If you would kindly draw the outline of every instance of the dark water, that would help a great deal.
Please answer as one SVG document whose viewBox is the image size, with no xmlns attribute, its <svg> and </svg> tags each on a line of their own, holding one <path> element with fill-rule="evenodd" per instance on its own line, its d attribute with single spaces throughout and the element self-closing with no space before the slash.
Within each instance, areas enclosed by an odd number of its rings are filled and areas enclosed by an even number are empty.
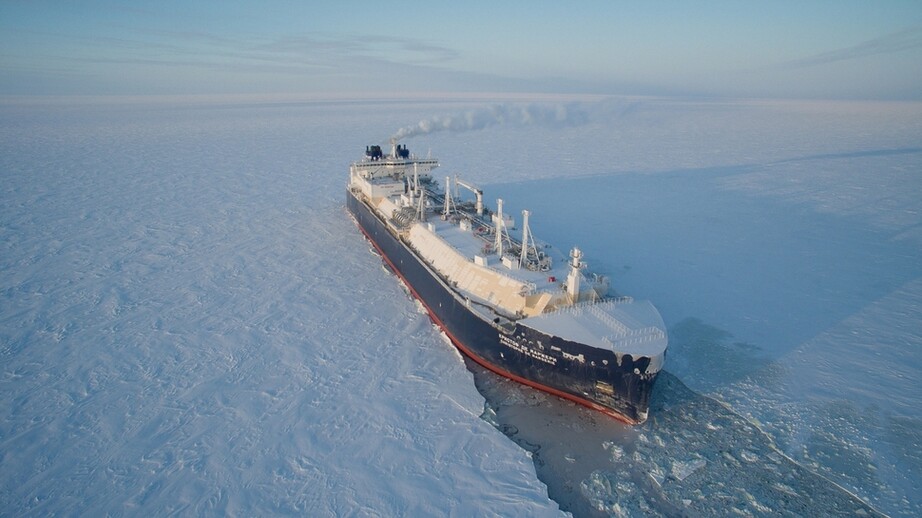
<svg viewBox="0 0 922 518">
<path fill-rule="evenodd" d="M 837 485 L 807 469 L 785 456 L 764 432 L 717 401 L 694 392 L 668 371 L 661 372 L 652 400 L 650 420 L 634 428 L 567 401 L 506 380 L 469 361 L 477 388 L 486 399 L 484 418 L 532 455 L 539 479 L 548 486 L 549 497 L 575 516 L 757 516 L 780 515 L 819 516 L 837 515 L 882 516 L 876 510 Z"/>
</svg>

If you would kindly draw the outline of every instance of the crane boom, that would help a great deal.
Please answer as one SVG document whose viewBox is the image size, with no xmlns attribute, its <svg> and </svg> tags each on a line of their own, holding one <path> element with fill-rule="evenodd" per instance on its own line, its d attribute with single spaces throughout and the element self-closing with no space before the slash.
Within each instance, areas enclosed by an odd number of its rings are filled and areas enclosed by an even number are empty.
<svg viewBox="0 0 922 518">
<path fill-rule="evenodd" d="M 478 216 L 483 216 L 483 191 L 475 185 L 471 183 L 464 181 L 457 177 L 455 177 L 455 183 L 457 186 L 461 186 L 475 194 L 476 198 L 476 202 L 475 209 Z"/>
</svg>

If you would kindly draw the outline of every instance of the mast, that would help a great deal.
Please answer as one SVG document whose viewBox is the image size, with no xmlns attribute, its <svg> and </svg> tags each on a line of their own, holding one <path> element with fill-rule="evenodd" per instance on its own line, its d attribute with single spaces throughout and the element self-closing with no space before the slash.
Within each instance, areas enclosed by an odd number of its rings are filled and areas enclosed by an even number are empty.
<svg viewBox="0 0 922 518">
<path fill-rule="evenodd" d="M 426 190 L 421 190 L 418 204 L 417 213 L 417 220 L 421 222 L 426 221 Z"/>
<path fill-rule="evenodd" d="M 497 212 L 494 216 L 495 220 L 495 241 L 494 248 L 499 258 L 503 258 L 503 249 L 502 236 L 504 224 L 503 205 L 503 199 L 497 199 Z"/>
<path fill-rule="evenodd" d="M 454 202 L 453 201 L 451 193 L 450 184 L 451 179 L 450 176 L 445 176 L 445 189 L 444 200 L 443 215 L 446 219 L 451 213 L 451 208 Z"/>
<path fill-rule="evenodd" d="M 522 243 L 519 264 L 520 268 L 526 267 L 529 248 L 529 225 L 528 220 L 530 213 L 527 209 L 522 211 L 523 221 L 522 238 L 521 245 Z"/>
<path fill-rule="evenodd" d="M 582 263 L 581 264 L 582 253 L 578 248 L 574 247 L 571 251 L 570 256 L 571 261 L 569 262 L 570 270 L 567 279 L 567 292 L 573 304 L 579 301 L 580 289 L 580 283 Z"/>
</svg>

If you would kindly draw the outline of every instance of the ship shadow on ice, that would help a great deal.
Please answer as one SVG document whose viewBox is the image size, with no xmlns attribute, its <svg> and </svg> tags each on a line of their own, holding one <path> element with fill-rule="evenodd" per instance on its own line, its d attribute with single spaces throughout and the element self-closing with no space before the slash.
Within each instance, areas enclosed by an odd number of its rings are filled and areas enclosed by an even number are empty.
<svg viewBox="0 0 922 518">
<path fill-rule="evenodd" d="M 685 516 L 788 515 L 813 516 L 836 514 L 880 516 L 874 509 L 840 487 L 791 460 L 759 428 L 714 399 L 694 392 L 668 371 L 662 371 L 653 394 L 650 419 L 641 426 L 630 427 L 600 413 L 502 378 L 466 359 L 467 368 L 474 374 L 475 384 L 486 400 L 483 418 L 531 454 L 539 479 L 547 485 L 549 497 L 575 516 Z"/>
<path fill-rule="evenodd" d="M 540 179 L 487 186 L 490 193 L 504 199 L 511 212 L 529 208 L 534 235 L 562 249 L 579 245 L 592 269 L 609 276 L 615 292 L 654 302 L 671 331 L 665 366 L 697 390 L 708 391 L 732 384 L 780 360 L 803 343 L 827 331 L 874 300 L 885 296 L 922 274 L 913 242 L 892 239 L 892 233 L 877 228 L 862 215 L 818 210 L 813 198 L 788 198 L 776 195 L 753 178 L 775 174 L 772 169 L 790 163 L 821 163 L 825 160 L 875 158 L 917 154 L 918 148 L 798 157 L 770 164 L 740 165 L 645 173 L 601 174 L 581 177 Z M 821 192 L 824 184 L 818 182 L 811 195 Z"/>
<path fill-rule="evenodd" d="M 507 393 L 532 393 L 504 382 L 477 382 L 490 405 L 485 414 L 515 441 L 534 451 L 537 474 L 549 487 L 549 495 L 577 516 L 614 514 L 641 515 L 800 515 L 877 514 L 872 508 L 851 495 L 850 489 L 882 507 L 890 496 L 878 470 L 887 466 L 857 433 L 877 437 L 901 459 L 891 470 L 918 470 L 917 456 L 907 453 L 905 444 L 918 444 L 912 426 L 881 413 L 882 425 L 860 415 L 861 407 L 782 406 L 775 395 L 788 391 L 803 345 L 842 328 L 841 323 L 922 276 L 914 228 L 896 224 L 916 207 L 902 197 L 882 200 L 872 193 L 837 206 L 844 191 L 833 187 L 840 173 L 849 189 L 868 183 L 827 160 L 857 160 L 853 170 L 905 166 L 879 160 L 919 154 L 919 148 L 798 157 L 770 164 L 535 180 L 489 186 L 489 191 L 504 199 L 511 210 L 529 208 L 534 234 L 560 248 L 580 246 L 593 269 L 609 275 L 615 291 L 654 302 L 669 328 L 670 343 L 663 372 L 655 388 L 648 422 L 631 430 L 550 396 L 510 397 Z M 766 424 L 734 414 L 727 405 L 702 394 L 736 394 L 750 386 L 748 405 L 729 404 L 755 414 Z M 836 353 L 861 355 L 862 342 L 844 341 Z M 879 213 L 867 208 L 876 201 L 883 204 Z"/>
</svg>

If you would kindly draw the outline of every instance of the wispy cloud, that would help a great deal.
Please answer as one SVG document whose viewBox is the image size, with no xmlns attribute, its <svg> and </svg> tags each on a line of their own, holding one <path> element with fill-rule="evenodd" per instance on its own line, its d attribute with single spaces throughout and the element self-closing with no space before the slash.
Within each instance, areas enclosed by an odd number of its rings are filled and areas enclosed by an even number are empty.
<svg viewBox="0 0 922 518">
<path fill-rule="evenodd" d="M 159 30 L 131 30 L 124 28 L 119 35 L 68 35 L 31 32 L 31 36 L 59 42 L 53 54 L 33 55 L 34 60 L 49 58 L 58 61 L 159 65 L 198 66 L 205 68 L 239 68 L 260 69 L 271 68 L 277 71 L 303 72 L 306 68 L 338 69 L 352 67 L 372 68 L 387 67 L 428 67 L 445 65 L 459 57 L 458 51 L 423 40 L 406 37 L 336 35 L 316 33 L 273 38 L 224 36 L 203 32 Z"/>
<path fill-rule="evenodd" d="M 317 60 L 333 59 L 340 60 L 374 60 L 384 62 L 406 64 L 439 64 L 448 62 L 458 57 L 457 51 L 421 40 L 386 36 L 364 36 L 360 37 L 340 36 L 328 36 L 313 34 L 282 38 L 256 46 L 253 50 L 264 53 L 267 58 L 273 55 L 287 59 L 294 57 L 302 59 Z"/>
<path fill-rule="evenodd" d="M 458 52 L 449 48 L 433 44 L 420 40 L 406 38 L 380 37 L 367 38 L 368 43 L 374 46 L 376 53 L 385 52 L 389 59 L 411 63 L 426 63 L 431 64 L 447 62 L 458 58 Z"/>
<path fill-rule="evenodd" d="M 805 58 L 789 61 L 780 65 L 780 68 L 789 69 L 802 68 L 877 55 L 886 54 L 922 47 L 922 27 L 913 27 L 863 42 L 853 46 L 826 52 Z"/>
</svg>

